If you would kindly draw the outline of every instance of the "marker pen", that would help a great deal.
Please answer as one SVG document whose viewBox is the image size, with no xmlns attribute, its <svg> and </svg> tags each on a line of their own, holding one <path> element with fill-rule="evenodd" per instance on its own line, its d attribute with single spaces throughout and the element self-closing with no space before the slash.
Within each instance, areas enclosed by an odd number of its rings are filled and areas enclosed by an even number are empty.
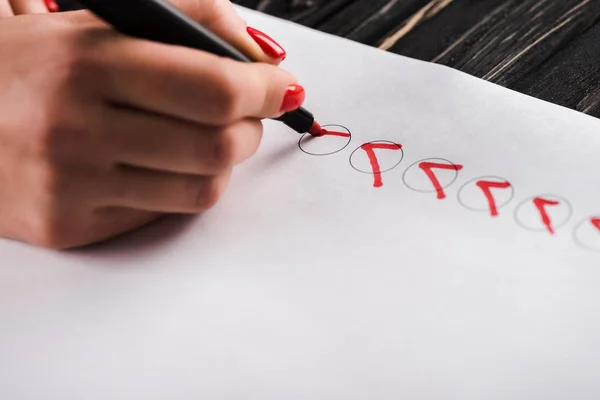
<svg viewBox="0 0 600 400">
<path fill-rule="evenodd" d="M 242 62 L 254 62 L 250 58 L 230 44 L 207 29 L 167 1 L 159 0 L 78 0 L 81 4 L 122 33 L 131 36 L 163 43 L 184 46 L 208 52 Z M 301 107 L 296 110 L 286 113 L 277 119 L 299 133 L 309 133 L 315 136 L 322 136 L 322 128 L 315 119 L 312 113 Z"/>
</svg>

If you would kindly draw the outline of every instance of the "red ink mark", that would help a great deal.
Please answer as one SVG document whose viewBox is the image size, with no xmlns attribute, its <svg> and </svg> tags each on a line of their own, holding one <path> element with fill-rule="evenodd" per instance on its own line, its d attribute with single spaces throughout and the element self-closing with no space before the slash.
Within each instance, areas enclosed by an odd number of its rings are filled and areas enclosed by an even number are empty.
<svg viewBox="0 0 600 400">
<path fill-rule="evenodd" d="M 385 143 L 369 143 L 361 145 L 361 147 L 366 153 L 369 159 L 372 169 L 374 176 L 374 187 L 378 188 L 383 186 L 380 168 L 378 160 L 374 150 L 377 149 L 395 150 L 399 150 L 403 147 L 399 144 Z"/>
<path fill-rule="evenodd" d="M 550 217 L 547 211 L 546 207 L 551 206 L 556 206 L 560 205 L 560 202 L 556 201 L 549 200 L 541 198 L 536 198 L 532 201 L 540 213 L 543 223 L 547 228 L 550 234 L 554 235 L 555 233 Z"/>
<path fill-rule="evenodd" d="M 434 168 L 439 169 L 459 171 L 463 169 L 463 165 L 453 165 L 436 163 L 428 162 L 422 162 L 418 165 L 425 173 L 427 175 L 434 187 L 437 192 L 437 198 L 441 200 L 447 197 L 439 181 L 433 171 Z"/>
<path fill-rule="evenodd" d="M 492 188 L 501 189 L 506 189 L 511 187 L 511 184 L 507 182 L 499 182 L 483 181 L 483 180 L 476 183 L 476 184 L 483 192 L 489 204 L 490 211 L 492 217 L 498 216 L 498 211 L 496 202 L 491 190 Z"/>
<path fill-rule="evenodd" d="M 316 121 L 314 121 L 311 127 L 307 132 L 313 136 L 318 137 L 323 136 L 323 130 L 319 123 Z"/>
<path fill-rule="evenodd" d="M 591 221 L 592 225 L 599 231 L 600 231 L 600 218 L 593 218 Z"/>
<path fill-rule="evenodd" d="M 346 138 L 350 137 L 350 134 L 346 132 L 328 131 L 330 130 L 322 129 L 322 134 L 319 136 L 323 136 L 327 135 L 332 136 L 346 137 Z"/>
</svg>

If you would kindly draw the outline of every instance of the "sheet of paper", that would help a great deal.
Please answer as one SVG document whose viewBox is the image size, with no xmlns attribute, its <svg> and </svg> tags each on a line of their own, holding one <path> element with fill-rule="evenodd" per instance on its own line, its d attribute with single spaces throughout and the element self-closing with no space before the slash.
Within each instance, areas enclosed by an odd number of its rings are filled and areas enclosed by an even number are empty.
<svg viewBox="0 0 600 400">
<path fill-rule="evenodd" d="M 600 224 L 600 122 L 596 119 L 500 88 L 447 68 L 392 55 L 241 9 L 248 23 L 275 36 L 290 53 L 283 67 L 293 71 L 309 92 L 306 105 L 333 134 L 317 139 L 301 138 L 284 126 L 267 120 L 264 143 L 256 156 L 236 171 L 229 191 L 217 207 L 201 217 L 169 219 L 105 245 L 69 253 L 52 252 L 9 241 L 0 241 L 0 399 L 379 399 L 599 399 L 600 392 Z"/>
</svg>

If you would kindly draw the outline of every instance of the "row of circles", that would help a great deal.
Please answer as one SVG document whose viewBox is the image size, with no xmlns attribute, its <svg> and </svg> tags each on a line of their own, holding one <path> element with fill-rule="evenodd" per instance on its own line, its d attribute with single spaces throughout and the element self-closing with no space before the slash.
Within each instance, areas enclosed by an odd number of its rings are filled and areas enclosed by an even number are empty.
<svg viewBox="0 0 600 400">
<path fill-rule="evenodd" d="M 315 156 L 324 156 L 336 154 L 347 148 L 352 139 L 351 132 L 345 127 L 338 125 L 323 125 L 324 129 L 335 129 L 335 133 L 345 133 L 349 136 L 333 135 L 326 137 L 315 138 L 307 133 L 299 139 L 299 147 L 304 153 Z M 490 208 L 480 189 L 476 184 L 482 181 L 502 183 L 508 181 L 502 178 L 493 176 L 487 176 L 470 180 L 459 189 L 457 197 L 460 204 L 468 210 L 479 212 L 489 212 Z M 403 176 L 403 181 L 406 187 L 416 192 L 429 193 L 435 193 L 436 190 L 428 179 L 424 179 L 423 171 L 418 166 L 424 162 L 434 162 L 454 166 L 451 161 L 440 158 L 429 158 L 415 163 L 408 167 Z M 521 202 L 515 209 L 514 218 L 518 225 L 525 229 L 533 231 L 544 231 L 548 228 L 540 223 L 539 210 L 532 209 L 535 196 Z M 600 231 L 592 224 L 590 219 L 586 219 L 578 224 L 574 232 L 574 240 L 577 245 L 585 249 L 600 252 Z M 400 165 L 404 158 L 404 152 L 399 144 L 393 142 L 381 140 L 368 143 L 379 145 L 398 145 L 397 151 L 383 151 L 378 154 L 377 159 L 380 169 L 379 174 L 391 171 Z M 559 229 L 567 225 L 573 214 L 573 208 L 567 199 L 555 195 L 545 195 L 540 197 L 558 202 L 561 208 L 548 210 L 553 213 L 553 228 Z M 374 175 L 371 160 L 367 157 L 361 145 L 350 154 L 350 165 L 358 172 Z M 495 207 L 499 210 L 507 206 L 515 198 L 515 188 L 511 185 L 508 189 L 495 192 Z M 459 175 L 458 169 L 437 172 L 436 176 L 442 188 L 446 189 L 455 183 Z"/>
</svg>

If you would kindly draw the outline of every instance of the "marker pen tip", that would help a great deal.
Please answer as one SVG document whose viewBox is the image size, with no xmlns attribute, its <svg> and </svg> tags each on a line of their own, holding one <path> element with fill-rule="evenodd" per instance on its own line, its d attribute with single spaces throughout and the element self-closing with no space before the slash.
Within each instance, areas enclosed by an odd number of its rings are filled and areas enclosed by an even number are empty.
<svg viewBox="0 0 600 400">
<path fill-rule="evenodd" d="M 319 137 L 324 135 L 323 129 L 317 121 L 314 121 L 311 127 L 308 131 L 309 134 Z"/>
</svg>

